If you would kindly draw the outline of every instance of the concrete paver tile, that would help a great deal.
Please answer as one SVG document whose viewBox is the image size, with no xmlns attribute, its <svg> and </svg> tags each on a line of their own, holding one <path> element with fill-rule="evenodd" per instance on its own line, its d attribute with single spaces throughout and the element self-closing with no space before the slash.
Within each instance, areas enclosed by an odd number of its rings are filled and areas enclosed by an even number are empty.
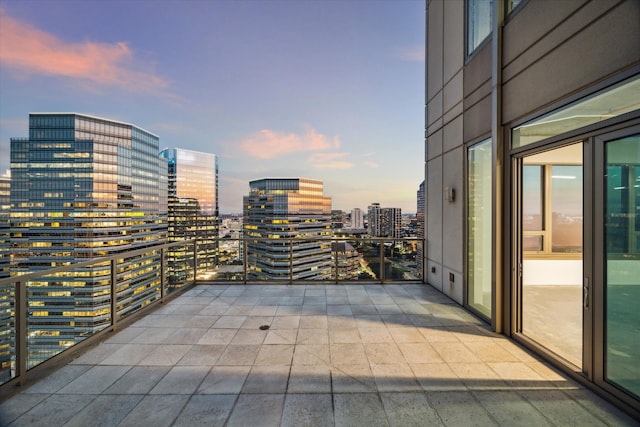
<svg viewBox="0 0 640 427">
<path fill-rule="evenodd" d="M 329 427 L 334 425 L 334 418 L 332 400 L 331 394 L 288 394 L 285 399 L 281 425 L 283 427 L 288 427 L 309 426 L 320 427 L 324 426 Z"/>
<path fill-rule="evenodd" d="M 239 394 L 251 369 L 251 366 L 215 366 L 209 372 L 200 385 L 197 391 L 198 394 Z"/>
<path fill-rule="evenodd" d="M 241 394 L 238 398 L 227 423 L 227 427 L 266 426 L 276 426 L 280 425 L 284 403 L 284 394 Z"/>
<path fill-rule="evenodd" d="M 173 424 L 173 427 L 204 427 L 223 426 L 228 418 L 237 398 L 237 395 L 194 395 L 189 400 Z"/>
<path fill-rule="evenodd" d="M 334 418 L 336 427 L 366 427 L 389 426 L 380 397 L 377 393 L 352 393 L 346 394 L 338 393 L 333 395 L 334 405 Z"/>
<path fill-rule="evenodd" d="M 293 365 L 291 368 L 287 391 L 290 393 L 331 393 L 331 369 L 329 366 L 317 365 Z"/>
</svg>

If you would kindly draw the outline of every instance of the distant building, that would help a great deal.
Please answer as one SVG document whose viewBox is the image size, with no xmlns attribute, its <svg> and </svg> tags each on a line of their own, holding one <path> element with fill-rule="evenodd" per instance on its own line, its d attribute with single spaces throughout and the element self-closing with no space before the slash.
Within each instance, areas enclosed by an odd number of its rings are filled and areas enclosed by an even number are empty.
<svg viewBox="0 0 640 427">
<path fill-rule="evenodd" d="M 218 204 L 218 170 L 217 157 L 213 154 L 175 148 L 162 150 L 161 155 L 168 161 L 168 241 L 173 242 L 196 238 L 198 239 L 197 255 L 197 271 L 204 274 L 217 266 L 218 260 L 219 211 Z M 171 247 L 168 253 L 168 265 L 172 273 L 169 277 L 169 285 L 173 286 L 184 283 L 188 279 L 193 279 L 193 250 L 191 245 Z"/>
<path fill-rule="evenodd" d="M 323 280 L 331 278 L 331 243 L 327 238 L 331 236 L 331 198 L 323 195 L 323 181 L 301 178 L 284 178 L 282 179 L 263 179 L 251 181 L 249 195 L 243 197 L 243 221 L 244 237 L 248 239 L 247 246 L 247 265 L 249 278 L 261 280 L 289 280 L 312 279 Z M 292 238 L 307 240 L 288 240 Z"/>
<path fill-rule="evenodd" d="M 355 229 L 363 229 L 365 228 L 364 219 L 364 214 L 361 208 L 353 208 L 351 211 L 351 221 L 350 228 Z"/>
<path fill-rule="evenodd" d="M 372 203 L 368 209 L 368 218 L 369 222 L 368 229 L 369 234 L 373 237 L 385 237 L 402 238 L 402 213 L 400 208 L 382 208 L 379 203 Z"/>
<path fill-rule="evenodd" d="M 373 237 L 377 237 L 381 235 L 380 222 L 380 210 L 381 208 L 379 203 L 373 203 L 368 207 L 367 214 L 367 219 L 368 223 L 367 226 L 367 231 L 369 235 Z"/>
<path fill-rule="evenodd" d="M 335 242 L 332 243 L 332 255 L 333 259 L 332 262 L 334 270 L 337 268 L 337 280 L 342 281 L 357 280 L 359 275 L 360 257 L 358 251 L 348 242 L 343 241 Z"/>
<path fill-rule="evenodd" d="M 29 138 L 11 138 L 11 275 L 19 275 L 165 243 L 167 238 L 166 207 L 167 184 L 166 161 L 158 156 L 159 137 L 131 124 L 74 113 L 35 113 L 29 115 Z M 28 366 L 34 366 L 109 325 L 111 305 L 109 290 L 111 270 L 109 264 L 100 264 L 64 276 L 44 277 L 28 286 L 29 303 Z M 160 251 L 155 251 L 125 258 L 118 265 L 118 316 L 122 316 L 159 298 L 161 284 Z"/>
<path fill-rule="evenodd" d="M 0 176 L 0 279 L 3 278 L 9 277 L 10 265 L 10 196 L 11 180 L 10 173 L 7 172 L 5 175 Z"/>
<path fill-rule="evenodd" d="M 341 210 L 332 210 L 331 213 L 331 228 L 334 230 L 339 230 L 344 228 L 345 226 L 346 218 L 346 214 Z"/>
<path fill-rule="evenodd" d="M 13 299 L 13 285 L 9 284 L 4 286 L 0 286 L 0 384 L 1 384 L 11 379 L 11 369 L 12 347 L 15 347 L 14 338 L 14 329 L 15 325 L 12 313 L 15 309 L 12 305 Z M 0 279 L 9 277 L 10 273 L 10 174 L 0 176 Z"/>
</svg>

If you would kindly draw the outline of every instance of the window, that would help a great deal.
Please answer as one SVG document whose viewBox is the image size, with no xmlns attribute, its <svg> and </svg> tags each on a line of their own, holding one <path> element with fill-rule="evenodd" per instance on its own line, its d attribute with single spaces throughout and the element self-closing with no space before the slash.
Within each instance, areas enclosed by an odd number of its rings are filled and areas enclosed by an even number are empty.
<svg viewBox="0 0 640 427">
<path fill-rule="evenodd" d="M 491 317 L 492 295 L 492 241 L 493 237 L 492 222 L 492 149 L 491 140 L 489 139 L 469 147 L 468 152 L 467 177 L 468 183 L 467 216 L 467 263 L 468 285 L 468 304 L 488 317 Z"/>
<path fill-rule="evenodd" d="M 472 54 L 477 47 L 485 40 L 492 30 L 492 10 L 494 0 L 467 0 L 467 53 L 468 55 Z"/>
</svg>

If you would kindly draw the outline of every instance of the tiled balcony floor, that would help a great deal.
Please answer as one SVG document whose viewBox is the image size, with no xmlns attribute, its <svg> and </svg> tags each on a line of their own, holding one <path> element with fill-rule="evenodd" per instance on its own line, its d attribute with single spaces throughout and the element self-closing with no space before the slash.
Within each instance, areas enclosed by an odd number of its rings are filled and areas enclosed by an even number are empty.
<svg viewBox="0 0 640 427">
<path fill-rule="evenodd" d="M 429 286 L 417 285 L 200 285 L 112 336 L 69 364 L 21 391 L 0 405 L 0 424 L 15 426 L 279 426 L 329 426 L 492 425 L 555 426 L 634 425 L 633 420 L 575 382 L 564 377 L 505 338 L 489 331 L 484 324 Z M 259 330 L 260 325 L 270 325 L 269 330 Z"/>
</svg>

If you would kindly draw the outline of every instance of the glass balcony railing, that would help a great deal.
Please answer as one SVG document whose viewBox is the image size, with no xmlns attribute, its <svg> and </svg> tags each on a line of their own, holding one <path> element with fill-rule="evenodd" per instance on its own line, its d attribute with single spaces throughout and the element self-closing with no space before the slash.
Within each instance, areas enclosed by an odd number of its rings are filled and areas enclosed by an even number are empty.
<svg viewBox="0 0 640 427">
<path fill-rule="evenodd" d="M 422 282 L 423 274 L 422 256 L 424 240 L 412 238 L 399 239 L 377 238 L 328 237 L 320 239 L 294 238 L 289 239 L 219 238 L 212 247 L 211 241 L 188 240 L 153 246 L 106 257 L 36 272 L 0 279 L 0 387 L 25 382 L 31 374 L 53 363 L 66 352 L 79 349 L 78 344 L 90 344 L 131 316 L 164 300 L 176 291 L 185 290 L 197 283 L 222 282 L 245 284 L 265 281 L 313 283 L 319 281 L 344 284 L 373 282 L 384 283 L 403 281 Z"/>
</svg>

